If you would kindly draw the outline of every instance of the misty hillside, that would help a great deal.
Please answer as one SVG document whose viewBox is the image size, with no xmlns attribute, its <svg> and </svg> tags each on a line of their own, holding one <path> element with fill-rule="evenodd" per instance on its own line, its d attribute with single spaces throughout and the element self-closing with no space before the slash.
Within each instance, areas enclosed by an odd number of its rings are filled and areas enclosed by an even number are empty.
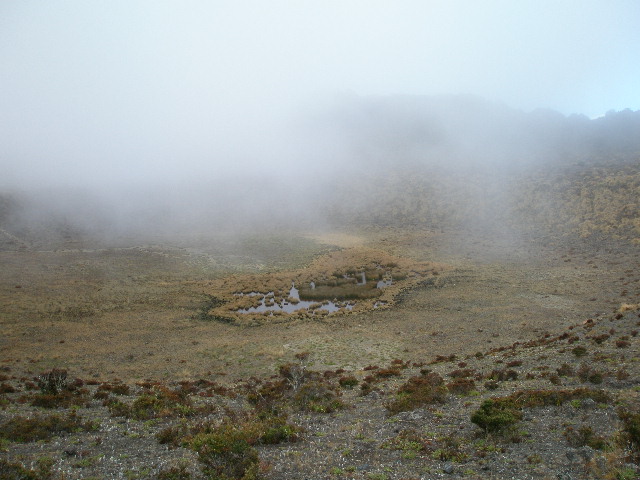
<svg viewBox="0 0 640 480">
<path fill-rule="evenodd" d="M 556 112 L 540 110 L 526 113 L 473 97 L 386 97 L 382 98 L 357 98 L 326 114 L 324 128 L 334 129 L 357 166 L 344 178 L 327 210 L 330 220 L 339 224 L 419 225 L 439 229 L 481 228 L 485 230 L 524 229 L 541 229 L 564 233 L 574 232 L 584 235 L 599 231 L 630 238 L 639 238 L 640 112 L 611 112 L 602 118 L 591 120 L 583 116 L 566 117 Z"/>
<path fill-rule="evenodd" d="M 348 225 L 413 225 L 442 230 L 479 229 L 489 233 L 529 230 L 585 234 L 601 232 L 631 239 L 640 239 L 639 209 L 640 187 L 640 111 L 611 112 L 597 120 L 577 115 L 567 116 L 545 109 L 528 113 L 472 96 L 415 97 L 411 96 L 364 97 L 342 97 L 306 115 L 297 128 L 299 144 L 304 144 L 287 171 L 279 170 L 207 177 L 191 184 L 117 188 L 109 196 L 79 189 L 2 193 L 0 200 L 0 239 L 5 249 L 64 241 L 90 233 L 100 236 L 117 234 L 277 228 L 284 227 L 307 228 Z"/>
</svg>

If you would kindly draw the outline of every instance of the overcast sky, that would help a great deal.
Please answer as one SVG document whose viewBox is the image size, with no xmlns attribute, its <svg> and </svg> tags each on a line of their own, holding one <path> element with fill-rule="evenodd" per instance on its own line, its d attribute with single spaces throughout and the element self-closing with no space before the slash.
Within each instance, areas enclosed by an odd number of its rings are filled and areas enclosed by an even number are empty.
<svg viewBox="0 0 640 480">
<path fill-rule="evenodd" d="M 259 168 L 287 155 L 286 135 L 294 117 L 309 106 L 338 94 L 377 95 L 402 94 L 474 94 L 528 111 L 539 107 L 596 117 L 611 109 L 640 109 L 640 2 L 636 0 L 490 0 L 352 1 L 348 0 L 178 1 L 95 0 L 59 1 L 0 0 L 0 185 L 98 183 L 127 178 L 131 182 L 175 180 L 221 174 L 230 164 Z"/>
</svg>

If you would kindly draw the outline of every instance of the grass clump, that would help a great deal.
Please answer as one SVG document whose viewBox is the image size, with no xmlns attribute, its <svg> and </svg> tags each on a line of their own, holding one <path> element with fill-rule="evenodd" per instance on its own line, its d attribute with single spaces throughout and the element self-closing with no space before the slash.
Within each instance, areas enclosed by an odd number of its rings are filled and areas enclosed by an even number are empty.
<svg viewBox="0 0 640 480">
<path fill-rule="evenodd" d="M 410 411 L 423 406 L 433 404 L 444 403 L 446 399 L 447 389 L 444 385 L 444 381 L 442 377 L 434 372 L 429 374 L 410 378 L 407 382 L 398 389 L 395 399 L 385 405 L 388 411 L 394 414 L 405 411 Z"/>
</svg>

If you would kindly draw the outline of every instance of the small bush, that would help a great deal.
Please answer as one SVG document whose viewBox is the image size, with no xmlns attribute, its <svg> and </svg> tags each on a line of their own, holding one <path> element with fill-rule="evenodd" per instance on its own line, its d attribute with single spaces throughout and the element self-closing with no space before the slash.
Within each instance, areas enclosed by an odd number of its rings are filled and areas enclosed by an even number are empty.
<svg viewBox="0 0 640 480">
<path fill-rule="evenodd" d="M 637 458 L 640 456 L 640 412 L 632 412 L 622 408 L 618 410 L 618 415 L 623 423 L 623 432 L 628 442 L 631 446 Z"/>
<path fill-rule="evenodd" d="M 458 369 L 448 373 L 448 377 L 449 376 L 453 378 L 467 378 L 473 376 L 475 372 L 473 369 Z"/>
<path fill-rule="evenodd" d="M 184 465 L 180 465 L 161 470 L 154 479 L 159 480 L 189 480 L 192 478 L 191 474 Z"/>
<path fill-rule="evenodd" d="M 12 386 L 11 385 L 6 383 L 2 383 L 1 385 L 0 383 L 0 394 L 13 393 L 17 392 L 16 391 L 16 389 Z"/>
<path fill-rule="evenodd" d="M 582 357 L 586 355 L 587 354 L 587 350 L 585 347 L 581 346 L 577 346 L 572 349 L 572 353 L 577 357 Z"/>
<path fill-rule="evenodd" d="M 310 381 L 302 386 L 292 399 L 294 404 L 299 410 L 318 413 L 330 413 L 336 410 L 345 408 L 345 404 L 337 398 L 336 392 L 325 383 L 318 381 Z"/>
<path fill-rule="evenodd" d="M 379 378 L 388 378 L 396 376 L 400 376 L 403 374 L 402 373 L 399 368 L 395 367 L 392 367 L 388 368 L 383 368 L 376 371 L 375 376 Z"/>
<path fill-rule="evenodd" d="M 405 411 L 409 411 L 426 405 L 433 404 L 444 403 L 446 399 L 447 389 L 444 385 L 444 381 L 441 376 L 435 373 L 430 373 L 425 376 L 413 377 L 398 389 L 394 400 L 384 406 L 393 414 Z"/>
<path fill-rule="evenodd" d="M 500 384 L 496 381 L 494 380 L 490 380 L 486 382 L 485 381 L 484 388 L 488 390 L 494 390 L 498 389 L 499 385 Z"/>
<path fill-rule="evenodd" d="M 140 395 L 132 404 L 128 412 L 122 408 L 122 413 L 126 416 L 139 420 L 145 420 L 154 418 L 176 416 L 188 416 L 194 413 L 188 398 L 183 392 L 170 390 L 162 387 L 157 387 L 154 393 Z M 113 402 L 112 405 L 119 405 L 119 402 Z"/>
<path fill-rule="evenodd" d="M 51 409 L 56 408 L 66 408 L 75 405 L 81 405 L 85 403 L 86 399 L 82 393 L 83 392 L 76 392 L 76 394 L 68 391 L 64 391 L 56 394 L 38 394 L 34 396 L 31 402 L 32 406 Z"/>
<path fill-rule="evenodd" d="M 586 364 L 582 364 L 576 373 L 579 378 L 584 382 L 588 381 L 594 384 L 598 384 L 602 383 L 604 376 L 602 372 L 595 370 Z"/>
<path fill-rule="evenodd" d="M 522 418 L 522 414 L 513 400 L 506 398 L 501 399 L 491 399 L 484 401 L 478 409 L 471 415 L 471 421 L 487 432 L 498 432 L 516 423 Z"/>
<path fill-rule="evenodd" d="M 355 387 L 359 383 L 356 377 L 354 376 L 344 376 L 339 379 L 339 385 L 344 388 L 351 388 Z"/>
<path fill-rule="evenodd" d="M 53 369 L 50 371 L 40 374 L 37 380 L 38 386 L 43 394 L 47 394 L 56 395 L 62 391 L 67 385 L 67 371 L 60 369 Z"/>
<path fill-rule="evenodd" d="M 104 383 L 98 387 L 97 392 L 109 392 L 118 395 L 130 395 L 130 388 L 128 385 L 120 383 L 112 384 Z"/>
<path fill-rule="evenodd" d="M 27 469 L 18 463 L 11 463 L 4 459 L 0 459 L 0 479 L 13 480 L 41 480 L 51 478 L 50 476 L 45 476 L 41 475 L 41 472 Z"/>
<path fill-rule="evenodd" d="M 116 417 L 120 416 L 127 417 L 131 417 L 131 408 L 129 405 L 118 400 L 107 400 L 102 404 L 109 409 L 111 416 Z"/>
<path fill-rule="evenodd" d="M 238 479 L 247 480 L 257 478 L 259 468 L 259 460 L 257 450 L 249 443 L 249 439 L 245 432 L 228 423 L 220 426 L 211 432 L 198 434 L 189 442 L 189 447 L 198 453 L 199 461 L 204 464 L 204 471 L 210 478 L 221 479 Z"/>
<path fill-rule="evenodd" d="M 214 479 L 241 479 L 245 480 L 256 479 L 258 472 L 258 456 L 254 446 L 260 444 L 275 444 L 287 441 L 295 441 L 299 432 L 298 428 L 288 423 L 286 416 L 279 416 L 267 411 L 260 411 L 244 417 L 228 419 L 220 425 L 215 426 L 205 425 L 195 430 L 201 430 L 195 434 L 186 442 L 187 446 L 197 452 L 200 460 L 205 466 L 205 473 Z"/>
<path fill-rule="evenodd" d="M 475 383 L 472 379 L 462 378 L 456 378 L 455 380 L 447 384 L 446 386 L 449 392 L 459 395 L 467 395 L 475 390 Z"/>
<path fill-rule="evenodd" d="M 486 376 L 486 378 L 497 381 L 517 380 L 518 376 L 518 372 L 514 370 L 508 369 L 494 369 L 490 374 Z"/>
<path fill-rule="evenodd" d="M 570 426 L 565 430 L 564 435 L 570 445 L 574 447 L 579 447 L 588 446 L 594 449 L 603 450 L 606 446 L 606 442 L 604 438 L 600 436 L 596 436 L 591 427 L 587 426 L 582 426 L 576 429 Z"/>
<path fill-rule="evenodd" d="M 568 364 L 564 363 L 561 366 L 556 369 L 557 374 L 560 376 L 566 376 L 564 377 L 572 376 L 574 375 L 574 371 L 572 367 Z"/>
<path fill-rule="evenodd" d="M 90 431 L 96 429 L 96 424 L 89 422 L 83 423 L 81 418 L 73 412 L 66 417 L 55 415 L 44 417 L 37 416 L 32 418 L 18 416 L 11 419 L 0 426 L 0 437 L 10 441 L 23 443 L 41 440 L 47 440 L 56 435 L 78 431 Z"/>
</svg>

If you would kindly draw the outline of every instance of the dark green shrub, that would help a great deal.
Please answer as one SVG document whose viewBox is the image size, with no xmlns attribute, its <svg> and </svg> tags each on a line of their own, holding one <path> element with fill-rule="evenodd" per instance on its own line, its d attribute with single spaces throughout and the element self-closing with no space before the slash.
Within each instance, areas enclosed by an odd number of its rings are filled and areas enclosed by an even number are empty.
<svg viewBox="0 0 640 480">
<path fill-rule="evenodd" d="M 496 432 L 504 429 L 512 425 L 521 420 L 522 414 L 513 400 L 506 398 L 501 398 L 497 399 L 490 399 L 483 402 L 479 408 L 472 414 L 471 421 L 488 432 Z"/>
<path fill-rule="evenodd" d="M 259 467 L 259 460 L 257 452 L 250 443 L 246 432 L 239 430 L 233 425 L 226 423 L 209 432 L 196 435 L 189 443 L 190 448 L 196 451 L 200 462 L 204 463 L 204 471 L 210 478 L 219 479 L 237 479 L 248 480 L 257 478 Z"/>
</svg>

